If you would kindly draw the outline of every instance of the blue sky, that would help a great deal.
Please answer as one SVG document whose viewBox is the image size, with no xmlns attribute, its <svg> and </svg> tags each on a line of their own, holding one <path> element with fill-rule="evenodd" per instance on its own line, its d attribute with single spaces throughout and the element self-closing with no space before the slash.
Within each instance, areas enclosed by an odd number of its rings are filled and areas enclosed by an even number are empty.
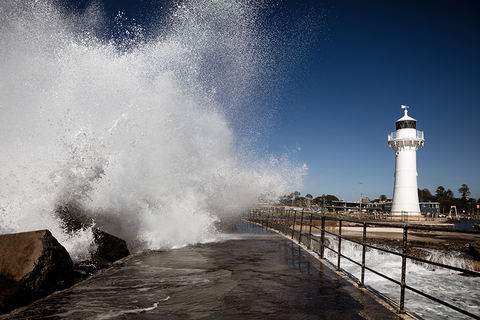
<svg viewBox="0 0 480 320">
<path fill-rule="evenodd" d="M 480 44 L 478 40 L 480 28 L 480 7 L 477 1 L 334 1 L 321 4 L 328 11 L 324 18 L 326 39 L 314 47 L 290 91 L 290 99 L 282 102 L 282 109 L 274 130 L 282 134 L 270 136 L 274 148 L 301 146 L 297 157 L 309 165 L 309 174 L 301 194 L 311 193 L 314 197 L 326 192 L 345 200 L 360 199 L 360 181 L 362 181 L 362 195 L 374 199 L 383 194 L 392 197 L 395 154 L 387 145 L 387 134 L 395 130 L 394 122 L 403 116 L 402 103 L 410 106 L 409 115 L 418 120 L 417 129 L 425 132 L 425 145 L 417 153 L 418 188 L 428 188 L 434 194 L 437 187 L 441 185 L 458 195 L 458 189 L 464 183 L 470 187 L 472 197 L 480 198 L 479 137 L 478 121 L 480 114 Z"/>
<path fill-rule="evenodd" d="M 268 124 L 257 145 L 262 151 L 278 157 L 287 152 L 299 163 L 306 163 L 309 168 L 301 194 L 332 194 L 344 200 L 359 200 L 361 181 L 363 196 L 374 199 L 384 194 L 392 198 L 395 154 L 387 145 L 387 135 L 395 129 L 394 122 L 403 116 L 402 103 L 410 106 L 409 115 L 418 120 L 417 129 L 425 132 L 425 145 L 417 153 L 418 188 L 428 188 L 433 194 L 439 185 L 456 192 L 465 182 L 470 188 L 472 197 L 480 198 L 479 142 L 480 94 L 480 4 L 475 1 L 265 1 L 266 18 L 260 25 L 274 33 L 279 41 L 273 41 L 272 56 L 282 71 L 262 81 L 275 83 L 258 104 L 258 114 L 268 119 Z M 157 17 L 165 13 L 168 1 L 104 1 L 108 16 L 124 11 L 126 18 L 135 19 L 140 24 L 149 25 L 153 14 Z"/>
</svg>

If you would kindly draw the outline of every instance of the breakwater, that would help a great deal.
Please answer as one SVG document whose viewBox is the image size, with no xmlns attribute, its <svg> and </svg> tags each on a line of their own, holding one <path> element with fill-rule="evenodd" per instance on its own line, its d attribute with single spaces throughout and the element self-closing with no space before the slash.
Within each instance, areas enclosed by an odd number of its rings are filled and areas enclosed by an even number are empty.
<svg viewBox="0 0 480 320">
<path fill-rule="evenodd" d="M 475 292 L 479 273 L 474 271 L 472 267 L 463 263 L 456 267 L 458 256 L 448 256 L 452 259 L 438 259 L 438 254 L 432 254 L 419 256 L 417 248 L 409 246 L 419 239 L 428 240 L 432 242 L 443 241 L 448 245 L 448 238 L 453 239 L 467 235 L 473 244 L 478 240 L 478 232 L 459 232 L 451 228 L 435 228 L 418 225 L 414 225 L 371 222 L 337 218 L 310 212 L 263 209 L 250 211 L 247 219 L 280 231 L 318 253 L 321 258 L 332 259 L 338 270 L 343 270 L 353 275 L 361 285 L 366 285 L 381 289 L 383 293 L 395 299 L 399 304 L 399 313 L 406 307 L 414 307 L 414 311 L 425 317 L 435 319 L 452 317 L 476 318 L 477 306 L 480 298 Z M 381 238 L 396 242 L 396 246 L 374 245 Z M 425 276 L 432 279 L 436 289 L 426 285 Z M 381 228 L 394 228 L 400 231 L 385 230 Z M 378 263 L 378 258 L 381 254 L 383 264 Z M 477 278 L 466 278 L 465 275 L 471 275 Z M 342 230 L 342 224 L 346 227 L 345 234 Z M 417 266 L 426 271 L 420 273 Z M 449 298 L 444 297 L 446 292 L 450 293 Z M 463 285 L 455 288 L 454 283 Z M 468 295 L 468 299 L 463 298 L 464 294 Z M 358 230 L 350 230 L 356 226 Z"/>
<path fill-rule="evenodd" d="M 307 319 L 358 318 L 398 320 L 398 316 L 395 312 L 376 300 L 374 296 L 358 288 L 328 265 L 321 263 L 305 250 L 285 237 L 260 226 L 241 221 L 231 226 L 231 233 L 224 235 L 222 241 L 212 242 L 163 251 L 155 251 L 131 256 L 114 264 L 111 268 L 98 273 L 71 288 L 56 293 L 25 308 L 16 310 L 0 319 L 33 319 L 44 318 L 67 319 L 145 319 L 159 318 L 178 319 L 206 318 L 232 319 Z"/>
</svg>

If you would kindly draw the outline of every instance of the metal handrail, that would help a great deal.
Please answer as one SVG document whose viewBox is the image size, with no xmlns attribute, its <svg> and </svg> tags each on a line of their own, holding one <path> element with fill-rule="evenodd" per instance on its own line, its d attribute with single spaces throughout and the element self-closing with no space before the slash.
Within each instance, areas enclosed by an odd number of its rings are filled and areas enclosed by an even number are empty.
<svg viewBox="0 0 480 320">
<path fill-rule="evenodd" d="M 316 252 L 324 260 L 324 252 L 326 248 L 337 254 L 338 259 L 337 264 L 337 270 L 341 270 L 340 265 L 340 261 L 342 257 L 361 267 L 361 278 L 359 281 L 360 286 L 365 287 L 364 278 L 365 270 L 372 272 L 400 286 L 400 294 L 399 313 L 405 313 L 405 289 L 409 290 L 461 313 L 476 319 L 480 319 L 480 316 L 471 313 L 410 286 L 406 285 L 406 258 L 427 264 L 452 270 L 462 272 L 476 276 L 480 276 L 480 273 L 473 271 L 451 266 L 407 255 L 408 243 L 407 239 L 409 230 L 417 230 L 443 232 L 468 233 L 480 234 L 480 232 L 475 230 L 456 230 L 448 228 L 439 228 L 401 224 L 362 221 L 332 217 L 317 213 L 294 210 L 285 210 L 272 212 L 272 210 L 268 210 L 268 215 L 262 215 L 263 210 L 250 210 L 249 220 L 253 222 L 261 224 L 280 231 L 294 239 L 298 220 L 297 213 L 301 213 L 298 237 L 298 242 L 302 244 L 302 235 L 306 236 L 308 249 L 312 249 L 311 241 L 316 241 L 320 247 L 320 252 Z M 371 248 L 402 257 L 402 265 L 401 282 L 393 279 L 365 265 L 366 247 Z M 403 247 L 401 253 L 372 245 L 366 243 L 367 225 L 403 229 Z M 341 253 L 341 243 L 342 239 L 355 243 L 362 246 L 362 263 L 359 263 Z M 342 236 L 342 222 L 349 222 L 363 225 L 363 235 L 362 242 L 346 237 Z M 338 238 L 338 249 L 336 250 L 326 245 L 325 240 L 325 233 L 326 233 Z M 338 221 L 338 234 L 329 231 L 325 229 L 325 220 L 331 220 Z M 303 233 L 304 221 L 304 214 L 310 214 L 309 223 L 305 224 L 309 227 L 308 235 Z M 320 240 L 312 236 L 312 227 L 321 231 Z M 315 217 L 321 220 L 321 227 L 312 225 Z M 293 220 L 290 220 L 290 213 L 293 211 Z M 276 220 L 277 223 L 271 222 L 268 220 Z"/>
</svg>

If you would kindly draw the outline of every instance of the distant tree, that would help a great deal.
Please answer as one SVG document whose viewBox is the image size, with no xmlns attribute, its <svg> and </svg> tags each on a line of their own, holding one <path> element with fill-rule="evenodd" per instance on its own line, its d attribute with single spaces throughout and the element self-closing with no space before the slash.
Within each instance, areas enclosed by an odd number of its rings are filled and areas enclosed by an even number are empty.
<svg viewBox="0 0 480 320">
<path fill-rule="evenodd" d="M 449 188 L 445 193 L 445 196 L 447 200 L 452 200 L 454 199 L 454 195 L 453 190 L 452 192 Z"/>
<path fill-rule="evenodd" d="M 465 200 L 466 200 L 469 195 L 470 195 L 470 191 L 469 187 L 465 184 L 462 184 L 461 188 L 458 189 L 458 191 L 462 196 L 461 198 Z"/>
<path fill-rule="evenodd" d="M 303 206 L 306 205 L 306 198 L 304 197 L 298 197 L 295 202 L 295 204 L 299 206 Z"/>
<path fill-rule="evenodd" d="M 295 192 L 288 194 L 290 195 L 285 195 L 280 198 L 280 204 L 289 206 L 296 205 L 303 205 L 305 202 L 305 198 L 301 197 L 300 196 L 300 192 L 296 191 Z"/>
<path fill-rule="evenodd" d="M 436 196 L 438 201 L 440 201 L 445 200 L 446 194 L 445 196 L 446 191 L 444 187 L 443 186 L 439 186 L 436 191 Z"/>
<path fill-rule="evenodd" d="M 326 195 L 325 198 L 325 202 L 329 204 L 333 203 L 331 202 L 334 201 L 339 201 L 339 200 L 336 196 L 332 195 Z"/>
<path fill-rule="evenodd" d="M 379 200 L 383 202 L 387 201 L 387 196 L 385 195 L 380 195 Z"/>
<path fill-rule="evenodd" d="M 423 190 L 418 189 L 418 193 L 419 201 L 422 202 L 432 201 L 436 201 L 436 197 L 432 195 L 430 191 L 426 188 L 422 189 Z"/>
<path fill-rule="evenodd" d="M 316 197 L 312 200 L 312 204 L 317 205 L 322 205 L 323 203 L 323 198 L 319 196 L 320 197 Z"/>
<path fill-rule="evenodd" d="M 456 201 L 457 209 L 459 212 L 460 213 L 464 213 L 468 212 L 468 196 L 470 195 L 470 191 L 469 187 L 465 184 L 461 184 L 463 185 L 458 189 L 458 191 L 461 195 L 461 198 Z"/>
<path fill-rule="evenodd" d="M 292 205 L 293 195 L 294 194 L 291 194 L 287 195 L 283 195 L 280 199 L 279 201 L 281 205 Z"/>
<path fill-rule="evenodd" d="M 450 206 L 453 205 L 454 194 L 453 193 L 450 189 L 446 190 L 443 186 L 439 186 L 436 191 L 436 196 L 437 200 L 440 204 L 440 211 L 443 212 L 450 210 Z"/>
</svg>

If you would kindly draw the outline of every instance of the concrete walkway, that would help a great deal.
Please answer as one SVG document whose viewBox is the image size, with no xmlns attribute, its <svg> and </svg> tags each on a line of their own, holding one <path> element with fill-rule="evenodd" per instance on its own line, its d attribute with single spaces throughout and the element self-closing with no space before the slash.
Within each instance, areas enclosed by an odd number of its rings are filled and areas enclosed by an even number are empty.
<svg viewBox="0 0 480 320">
<path fill-rule="evenodd" d="M 247 223 L 240 223 L 235 227 L 237 232 L 223 241 L 198 245 L 162 252 L 153 252 L 131 257 L 71 288 L 55 294 L 0 319 L 30 319 L 37 318 L 68 319 L 343 319 L 401 319 L 397 314 L 367 292 L 361 290 L 285 237 Z"/>
</svg>

